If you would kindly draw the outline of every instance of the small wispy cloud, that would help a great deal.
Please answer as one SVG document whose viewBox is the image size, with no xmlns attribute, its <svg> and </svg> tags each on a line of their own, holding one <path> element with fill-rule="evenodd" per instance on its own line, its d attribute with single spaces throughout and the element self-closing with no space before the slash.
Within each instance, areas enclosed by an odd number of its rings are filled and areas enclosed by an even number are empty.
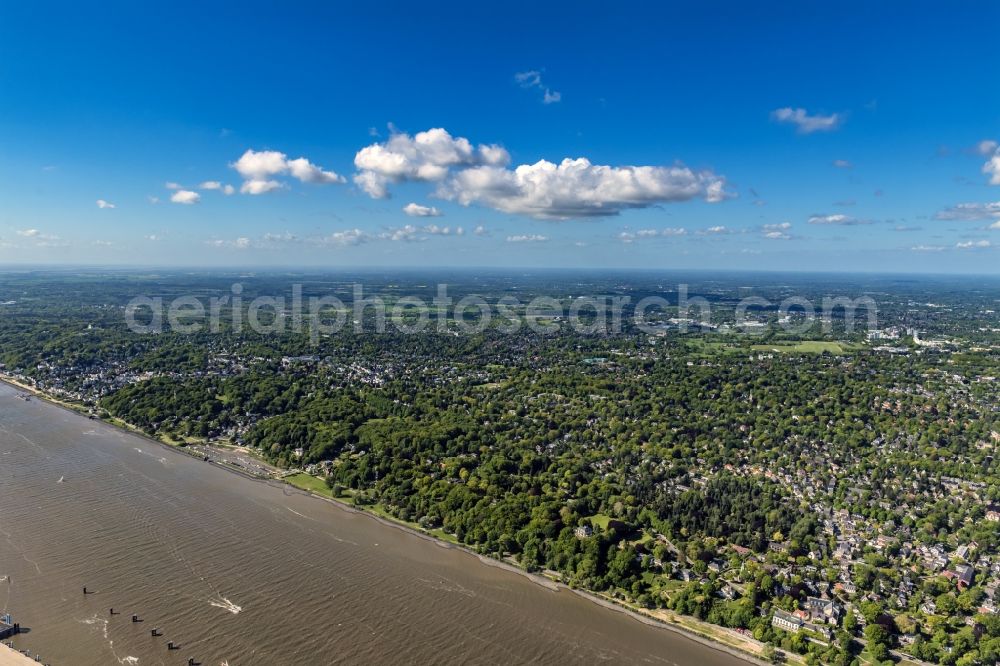
<svg viewBox="0 0 1000 666">
<path fill-rule="evenodd" d="M 101 209 L 115 209 L 116 205 L 110 202 L 103 199 L 98 199 L 96 202 L 97 207 Z"/>
<path fill-rule="evenodd" d="M 988 203 L 961 203 L 942 210 L 938 212 L 934 215 L 934 219 L 945 221 L 972 221 L 996 219 L 1000 219 L 1000 201 Z"/>
<path fill-rule="evenodd" d="M 407 215 L 413 217 L 438 217 L 444 215 L 438 208 L 434 207 L 425 206 L 415 203 L 410 203 L 403 207 L 403 212 Z"/>
<path fill-rule="evenodd" d="M 219 181 L 205 181 L 199 184 L 198 189 L 212 191 L 219 191 L 228 196 L 235 193 L 235 187 L 229 184 L 224 184 Z"/>
<path fill-rule="evenodd" d="M 771 240 L 791 240 L 793 237 L 790 231 L 792 225 L 788 222 L 768 224 L 762 225 L 761 232 L 764 238 Z"/>
<path fill-rule="evenodd" d="M 239 237 L 232 240 L 216 239 L 205 241 L 207 245 L 218 248 L 224 248 L 242 250 L 248 249 L 252 247 L 252 241 L 247 237 Z"/>
<path fill-rule="evenodd" d="M 463 236 L 465 232 L 463 227 L 459 226 L 453 227 L 431 224 L 420 228 L 420 232 L 432 235 L 445 236 L 449 236 L 453 235 L 458 236 Z"/>
<path fill-rule="evenodd" d="M 837 159 L 832 161 L 832 165 L 837 168 L 844 169 L 849 169 L 853 168 L 853 164 L 849 161 L 844 159 Z"/>
<path fill-rule="evenodd" d="M 956 248 L 965 250 L 982 249 L 987 249 L 993 247 L 992 241 L 987 240 L 976 240 L 972 241 L 965 241 L 956 243 Z"/>
<path fill-rule="evenodd" d="M 234 239 L 209 239 L 203 242 L 213 247 L 235 249 L 261 249 L 270 250 L 292 246 L 333 247 L 344 247 L 379 242 L 399 243 L 428 241 L 432 236 L 445 237 L 462 237 L 465 233 L 464 228 L 459 226 L 443 226 L 431 224 L 421 226 L 409 224 L 398 227 L 388 227 L 376 232 L 355 228 L 335 231 L 325 235 L 316 235 L 301 237 L 289 232 L 277 233 L 266 233 L 259 237 L 241 237 Z"/>
<path fill-rule="evenodd" d="M 652 228 L 633 231 L 623 231 L 619 233 L 618 239 L 625 243 L 631 243 L 637 240 L 644 239 L 651 239 L 667 237 L 675 237 L 687 235 L 687 230 L 683 228 L 669 228 L 656 229 Z"/>
<path fill-rule="evenodd" d="M 988 156 L 994 154 L 1000 146 L 1000 144 L 996 140 L 988 139 L 978 142 L 974 148 L 975 152 L 983 156 Z"/>
<path fill-rule="evenodd" d="M 982 173 L 983 173 L 989 176 L 989 183 L 992 185 L 1000 185 L 1000 148 L 998 148 L 986 163 L 982 166 Z"/>
<path fill-rule="evenodd" d="M 809 114 L 805 108 L 784 107 L 772 111 L 771 116 L 775 122 L 794 125 L 798 133 L 809 134 L 816 132 L 831 131 L 838 128 L 843 122 L 842 114 L 835 113 L 827 115 L 817 114 Z"/>
<path fill-rule="evenodd" d="M 171 202 L 179 204 L 188 205 L 196 204 L 200 202 L 201 197 L 199 193 L 194 191 L 179 189 L 172 194 L 170 198 Z"/>
<path fill-rule="evenodd" d="M 716 225 L 703 230 L 696 232 L 700 235 L 727 235 L 731 233 L 730 229 L 723 225 Z"/>
<path fill-rule="evenodd" d="M 320 245 L 345 246 L 350 246 L 362 244 L 370 240 L 370 235 L 366 232 L 358 228 L 338 231 L 332 233 L 319 239 Z"/>
<path fill-rule="evenodd" d="M 28 228 L 16 231 L 17 235 L 30 240 L 38 247 L 65 247 L 67 244 L 59 236 L 54 234 L 44 233 L 38 229 L 34 228 Z"/>
<path fill-rule="evenodd" d="M 506 238 L 506 242 L 517 243 L 525 243 L 546 242 L 550 239 L 548 236 L 537 234 L 529 234 L 525 235 L 511 235 Z"/>
<path fill-rule="evenodd" d="M 834 214 L 830 215 L 814 215 L 809 217 L 808 223 L 815 225 L 832 225 L 847 226 L 866 225 L 871 223 L 870 221 L 858 219 L 844 214 Z"/>
<path fill-rule="evenodd" d="M 514 77 L 518 84 L 525 89 L 538 89 L 542 91 L 542 103 L 546 105 L 556 103 L 561 101 L 561 93 L 551 89 L 543 83 L 540 70 L 530 70 L 516 73 Z"/>
</svg>

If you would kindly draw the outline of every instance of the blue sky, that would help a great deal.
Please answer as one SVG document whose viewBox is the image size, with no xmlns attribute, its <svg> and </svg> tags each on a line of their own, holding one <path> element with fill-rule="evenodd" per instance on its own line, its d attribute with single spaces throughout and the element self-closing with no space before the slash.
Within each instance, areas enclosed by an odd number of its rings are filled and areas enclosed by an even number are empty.
<svg viewBox="0 0 1000 666">
<path fill-rule="evenodd" d="M 222 266 L 528 266 L 1000 272 L 1000 63 L 995 54 L 997 3 L 527 3 L 315 3 L 176 3 L 147 12 L 141 3 L 106 3 L 98 10 L 75 3 L 2 3 L 0 7 L 0 263 L 71 263 Z"/>
</svg>

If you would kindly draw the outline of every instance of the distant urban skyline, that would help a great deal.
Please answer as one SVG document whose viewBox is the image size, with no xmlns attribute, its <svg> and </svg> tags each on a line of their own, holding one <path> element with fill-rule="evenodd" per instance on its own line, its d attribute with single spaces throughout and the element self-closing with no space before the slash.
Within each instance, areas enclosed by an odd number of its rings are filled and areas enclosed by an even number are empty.
<svg viewBox="0 0 1000 666">
<path fill-rule="evenodd" d="M 182 2 L 151 22 L 141 6 L 124 3 L 98 11 L 72 3 L 0 4 L 0 265 L 67 264 L 227 267 L 560 267 L 966 273 L 1000 273 L 1000 70 L 993 52 L 1000 8 L 994 3 L 775 4 L 714 3 L 695 7 L 577 3 L 365 7 L 325 5 L 214 7 Z"/>
</svg>

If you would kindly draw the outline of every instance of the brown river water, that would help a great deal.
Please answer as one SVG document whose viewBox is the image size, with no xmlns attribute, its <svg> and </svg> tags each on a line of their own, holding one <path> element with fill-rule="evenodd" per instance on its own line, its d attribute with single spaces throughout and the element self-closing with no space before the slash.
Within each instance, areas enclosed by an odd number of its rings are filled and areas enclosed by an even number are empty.
<svg viewBox="0 0 1000 666">
<path fill-rule="evenodd" d="M 680 635 L 599 606 L 568 590 L 551 590 L 514 572 L 483 564 L 474 555 L 436 543 L 273 482 L 255 481 L 39 400 L 21 400 L 16 389 L 0 383 L 0 607 L 29 631 L 14 638 L 15 647 L 38 654 L 52 666 L 185 665 L 190 657 L 204 666 L 315 664 L 651 664 L 678 666 L 739 666 L 746 662 Z"/>
</svg>

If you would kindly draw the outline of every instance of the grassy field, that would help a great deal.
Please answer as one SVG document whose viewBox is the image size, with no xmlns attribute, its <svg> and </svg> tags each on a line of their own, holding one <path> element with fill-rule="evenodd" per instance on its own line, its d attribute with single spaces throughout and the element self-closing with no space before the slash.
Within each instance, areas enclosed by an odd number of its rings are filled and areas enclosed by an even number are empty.
<svg viewBox="0 0 1000 666">
<path fill-rule="evenodd" d="M 611 517 L 607 515 L 600 514 L 596 514 L 589 517 L 592 525 L 601 529 L 606 530 Z"/>
<path fill-rule="evenodd" d="M 283 480 L 296 487 L 342 503 L 350 506 L 354 506 L 349 496 L 343 497 L 334 497 L 332 491 L 323 480 L 311 475 L 303 473 L 298 473 L 283 477 Z M 370 513 L 389 521 L 404 525 L 414 530 L 425 533 L 443 541 L 455 544 L 459 543 L 456 538 L 440 529 L 425 529 L 416 523 L 402 520 L 392 515 L 380 504 L 354 507 Z"/>
<path fill-rule="evenodd" d="M 798 342 L 791 342 L 775 343 L 763 345 L 755 345 L 750 348 L 754 351 L 765 352 L 792 353 L 808 353 L 817 354 L 825 352 L 838 355 L 844 354 L 849 351 L 849 345 L 840 342 L 820 341 L 802 341 Z"/>
<path fill-rule="evenodd" d="M 283 480 L 296 487 L 305 490 L 333 499 L 333 495 L 332 491 L 323 480 L 308 474 L 302 473 L 285 476 Z"/>
<path fill-rule="evenodd" d="M 703 357 L 709 357 L 724 354 L 744 354 L 749 352 L 815 354 L 826 352 L 837 355 L 843 355 L 856 350 L 858 346 L 850 343 L 838 341 L 787 341 L 745 346 L 739 343 L 710 341 L 703 339 L 686 340 L 689 351 L 693 354 Z"/>
<path fill-rule="evenodd" d="M 709 341 L 704 338 L 685 339 L 686 346 L 691 353 L 704 357 L 708 357 L 723 353 L 738 351 L 738 347 L 726 342 Z"/>
</svg>

